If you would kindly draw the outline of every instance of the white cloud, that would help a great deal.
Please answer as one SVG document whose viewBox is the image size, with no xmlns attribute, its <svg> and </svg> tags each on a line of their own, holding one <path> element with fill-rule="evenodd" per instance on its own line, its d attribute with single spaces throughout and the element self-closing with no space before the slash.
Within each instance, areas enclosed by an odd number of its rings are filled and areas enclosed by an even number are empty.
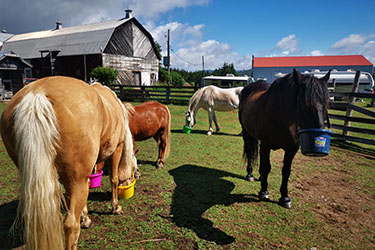
<svg viewBox="0 0 375 250">
<path fill-rule="evenodd" d="M 299 40 L 296 36 L 295 34 L 292 34 L 285 37 L 284 37 L 279 41 L 276 44 L 272 49 L 261 51 L 255 53 L 256 56 L 269 56 L 273 57 L 280 56 L 288 56 L 299 55 L 303 52 L 302 51 L 299 46 Z"/>
<path fill-rule="evenodd" d="M 330 49 L 346 53 L 346 51 L 351 51 L 363 45 L 366 41 L 366 37 L 362 35 L 358 34 L 352 34 L 340 40 L 333 44 Z"/>
<path fill-rule="evenodd" d="M 141 16 L 147 18 L 156 18 L 160 16 L 160 14 L 165 13 L 176 8 L 185 8 L 191 6 L 200 6 L 207 5 L 210 0 L 153 0 L 129 0 L 125 2 L 130 6 L 130 8 L 138 15 L 136 16 Z"/>
<path fill-rule="evenodd" d="M 173 22 L 157 27 L 151 22 L 146 25 L 146 27 L 156 40 L 162 47 L 162 54 L 164 57 L 167 53 L 166 45 L 167 41 L 166 37 L 168 29 L 170 29 L 171 41 L 171 46 L 172 68 L 179 68 L 191 71 L 202 70 L 202 56 L 204 56 L 205 66 L 205 70 L 212 70 L 216 68 L 222 67 L 224 63 L 233 63 L 236 69 L 249 69 L 251 66 L 251 58 L 243 57 L 240 56 L 232 50 L 229 44 L 217 41 L 212 39 L 210 40 L 203 41 L 203 30 L 205 26 L 203 24 L 191 25 L 184 23 Z"/>
<path fill-rule="evenodd" d="M 323 55 L 321 51 L 319 50 L 315 50 L 311 51 L 310 55 L 311 53 L 311 56 L 319 56 Z"/>
<path fill-rule="evenodd" d="M 288 36 L 283 38 L 278 42 L 277 42 L 276 46 L 274 50 L 276 51 L 280 51 L 285 55 L 295 54 L 299 52 L 300 51 L 299 46 L 299 40 L 297 39 L 295 34 L 292 34 Z"/>
<path fill-rule="evenodd" d="M 375 61 L 375 43 L 373 39 L 375 38 L 375 34 L 363 35 L 365 34 L 350 34 L 350 35 L 340 40 L 335 43 L 326 51 L 330 54 L 348 55 L 351 54 L 359 54 L 363 55 L 369 59 L 373 64 Z"/>
</svg>

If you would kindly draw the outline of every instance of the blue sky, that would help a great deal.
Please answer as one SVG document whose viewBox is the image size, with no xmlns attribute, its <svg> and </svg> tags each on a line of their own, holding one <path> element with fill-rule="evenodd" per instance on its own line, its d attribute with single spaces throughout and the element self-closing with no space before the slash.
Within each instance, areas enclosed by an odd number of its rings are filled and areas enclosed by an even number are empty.
<svg viewBox="0 0 375 250">
<path fill-rule="evenodd" d="M 74 0 L 34 0 L 32 5 L 28 4 L 28 0 L 3 0 L 0 4 L 0 9 L 5 10 L 0 17 L 0 29 L 7 29 L 9 33 L 21 33 L 54 28 L 55 20 L 63 21 L 63 27 L 120 18 L 124 16 L 123 10 L 128 6 L 133 10 L 133 14 L 146 28 L 163 48 L 163 56 L 166 52 L 166 38 L 167 30 L 171 29 L 172 59 L 172 67 L 182 68 L 188 70 L 201 70 L 201 57 L 205 56 L 205 69 L 212 69 L 220 67 L 225 63 L 233 63 L 237 70 L 247 69 L 251 68 L 251 56 L 281 56 L 362 54 L 373 63 L 375 62 L 375 0 L 338 1 L 266 0 L 261 1 L 241 0 L 230 1 L 218 0 Z"/>
</svg>

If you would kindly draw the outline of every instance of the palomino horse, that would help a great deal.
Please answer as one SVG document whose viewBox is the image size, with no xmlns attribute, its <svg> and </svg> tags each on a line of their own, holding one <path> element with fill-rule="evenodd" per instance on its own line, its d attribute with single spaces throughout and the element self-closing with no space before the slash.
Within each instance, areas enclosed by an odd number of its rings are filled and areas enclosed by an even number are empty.
<svg viewBox="0 0 375 250">
<path fill-rule="evenodd" d="M 6 107 L 1 118 L 1 134 L 8 153 L 19 169 L 21 185 L 20 199 L 18 209 L 18 220 L 23 224 L 26 249 L 64 249 L 62 228 L 64 229 L 66 249 L 76 249 L 80 232 L 80 215 L 86 205 L 89 187 L 88 180 L 95 164 L 108 158 L 112 161 L 109 173 L 112 189 L 112 203 L 113 213 L 121 213 L 122 209 L 118 201 L 118 185 L 127 185 L 132 183 L 132 170 L 136 164 L 130 130 L 128 124 L 128 116 L 125 109 L 114 93 L 107 88 L 97 83 L 90 86 L 82 81 L 73 78 L 56 76 L 44 78 L 34 82 L 21 89 L 11 100 Z M 64 221 L 61 214 L 60 199 L 64 201 L 67 211 Z M 66 203 L 59 184 L 59 179 L 64 186 L 66 193 Z"/>
<path fill-rule="evenodd" d="M 270 158 L 270 150 L 283 149 L 285 152 L 282 172 L 281 197 L 279 200 L 279 204 L 287 208 L 291 208 L 291 201 L 288 195 L 288 181 L 290 174 L 292 161 L 299 148 L 299 140 L 297 135 L 298 129 L 313 128 L 324 128 L 324 123 L 328 116 L 327 110 L 329 99 L 327 84 L 330 75 L 330 71 L 321 79 L 306 75 L 302 75 L 294 69 L 292 74 L 287 75 L 274 81 L 271 85 L 263 81 L 258 81 L 245 87 L 241 93 L 239 112 L 239 119 L 242 126 L 242 133 L 244 144 L 244 155 L 247 159 L 247 178 L 253 182 L 252 165 L 257 160 L 258 148 L 258 140 L 260 140 L 260 164 L 259 169 L 261 184 L 261 189 L 258 196 L 262 200 L 269 200 L 269 195 L 267 190 L 268 184 L 267 179 L 271 169 Z"/>
<path fill-rule="evenodd" d="M 192 128 L 196 122 L 195 117 L 200 107 L 201 107 L 208 111 L 209 119 L 209 130 L 206 135 L 211 135 L 213 132 L 212 124 L 212 120 L 214 121 L 216 128 L 218 134 L 220 132 L 220 128 L 217 122 L 215 110 L 220 111 L 230 111 L 238 108 L 239 104 L 239 96 L 241 91 L 243 87 L 230 88 L 224 89 L 217 87 L 213 85 L 209 85 L 200 89 L 191 97 L 185 119 L 186 126 Z"/>
<path fill-rule="evenodd" d="M 171 118 L 170 113 L 168 107 L 158 102 L 152 101 L 148 101 L 136 106 L 134 106 L 129 103 L 125 103 L 125 107 L 126 107 L 129 113 L 129 125 L 133 138 L 133 147 L 134 145 L 134 141 L 141 141 L 146 140 L 152 138 L 157 142 L 159 148 L 158 157 L 156 164 L 158 169 L 163 168 L 164 164 L 164 160 L 168 157 L 170 150 L 170 132 Z"/>
</svg>

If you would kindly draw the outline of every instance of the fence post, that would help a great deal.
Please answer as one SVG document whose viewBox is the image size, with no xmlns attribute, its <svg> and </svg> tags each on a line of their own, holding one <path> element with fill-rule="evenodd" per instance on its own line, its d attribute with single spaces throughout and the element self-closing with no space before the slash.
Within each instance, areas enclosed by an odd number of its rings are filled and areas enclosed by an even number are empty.
<svg viewBox="0 0 375 250">
<path fill-rule="evenodd" d="M 141 98 L 142 102 L 145 102 L 145 97 L 146 99 L 145 95 L 146 95 L 145 87 L 143 84 L 141 87 Z"/>
<path fill-rule="evenodd" d="M 170 102 L 170 86 L 166 86 L 166 103 L 169 104 Z"/>
<path fill-rule="evenodd" d="M 346 113 L 346 117 L 344 122 L 343 135 L 345 136 L 349 135 L 349 133 L 346 128 L 350 126 L 350 122 L 348 118 L 350 118 L 352 115 L 353 110 L 351 109 L 349 104 L 350 104 L 354 105 L 355 101 L 355 97 L 351 95 L 349 98 Z M 355 93 L 358 92 L 360 75 L 361 72 L 360 71 L 356 71 L 356 73 L 353 84 L 351 93 Z"/>
</svg>

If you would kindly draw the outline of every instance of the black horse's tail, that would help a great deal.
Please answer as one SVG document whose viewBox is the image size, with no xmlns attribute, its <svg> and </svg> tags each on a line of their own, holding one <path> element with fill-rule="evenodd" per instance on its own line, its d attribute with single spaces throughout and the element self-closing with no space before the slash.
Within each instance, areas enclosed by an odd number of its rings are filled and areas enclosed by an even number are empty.
<svg viewBox="0 0 375 250">
<path fill-rule="evenodd" d="M 268 89 L 269 85 L 264 81 L 261 80 L 254 83 L 248 85 L 242 90 L 240 95 L 239 114 L 239 118 L 242 128 L 242 135 L 244 143 L 243 159 L 247 162 L 247 171 L 248 173 L 247 178 L 252 177 L 252 172 L 253 166 L 255 166 L 257 162 L 258 156 L 258 152 L 259 144 L 258 139 L 254 137 L 247 133 L 242 122 L 242 116 L 243 108 L 246 103 L 246 101 L 250 95 L 254 92 Z"/>
<path fill-rule="evenodd" d="M 258 155 L 258 149 L 259 144 L 258 139 L 250 135 L 244 130 L 242 131 L 242 135 L 244 143 L 243 158 L 247 163 L 248 167 L 247 168 L 249 174 L 249 167 L 254 166 L 255 166 L 257 161 Z"/>
</svg>

